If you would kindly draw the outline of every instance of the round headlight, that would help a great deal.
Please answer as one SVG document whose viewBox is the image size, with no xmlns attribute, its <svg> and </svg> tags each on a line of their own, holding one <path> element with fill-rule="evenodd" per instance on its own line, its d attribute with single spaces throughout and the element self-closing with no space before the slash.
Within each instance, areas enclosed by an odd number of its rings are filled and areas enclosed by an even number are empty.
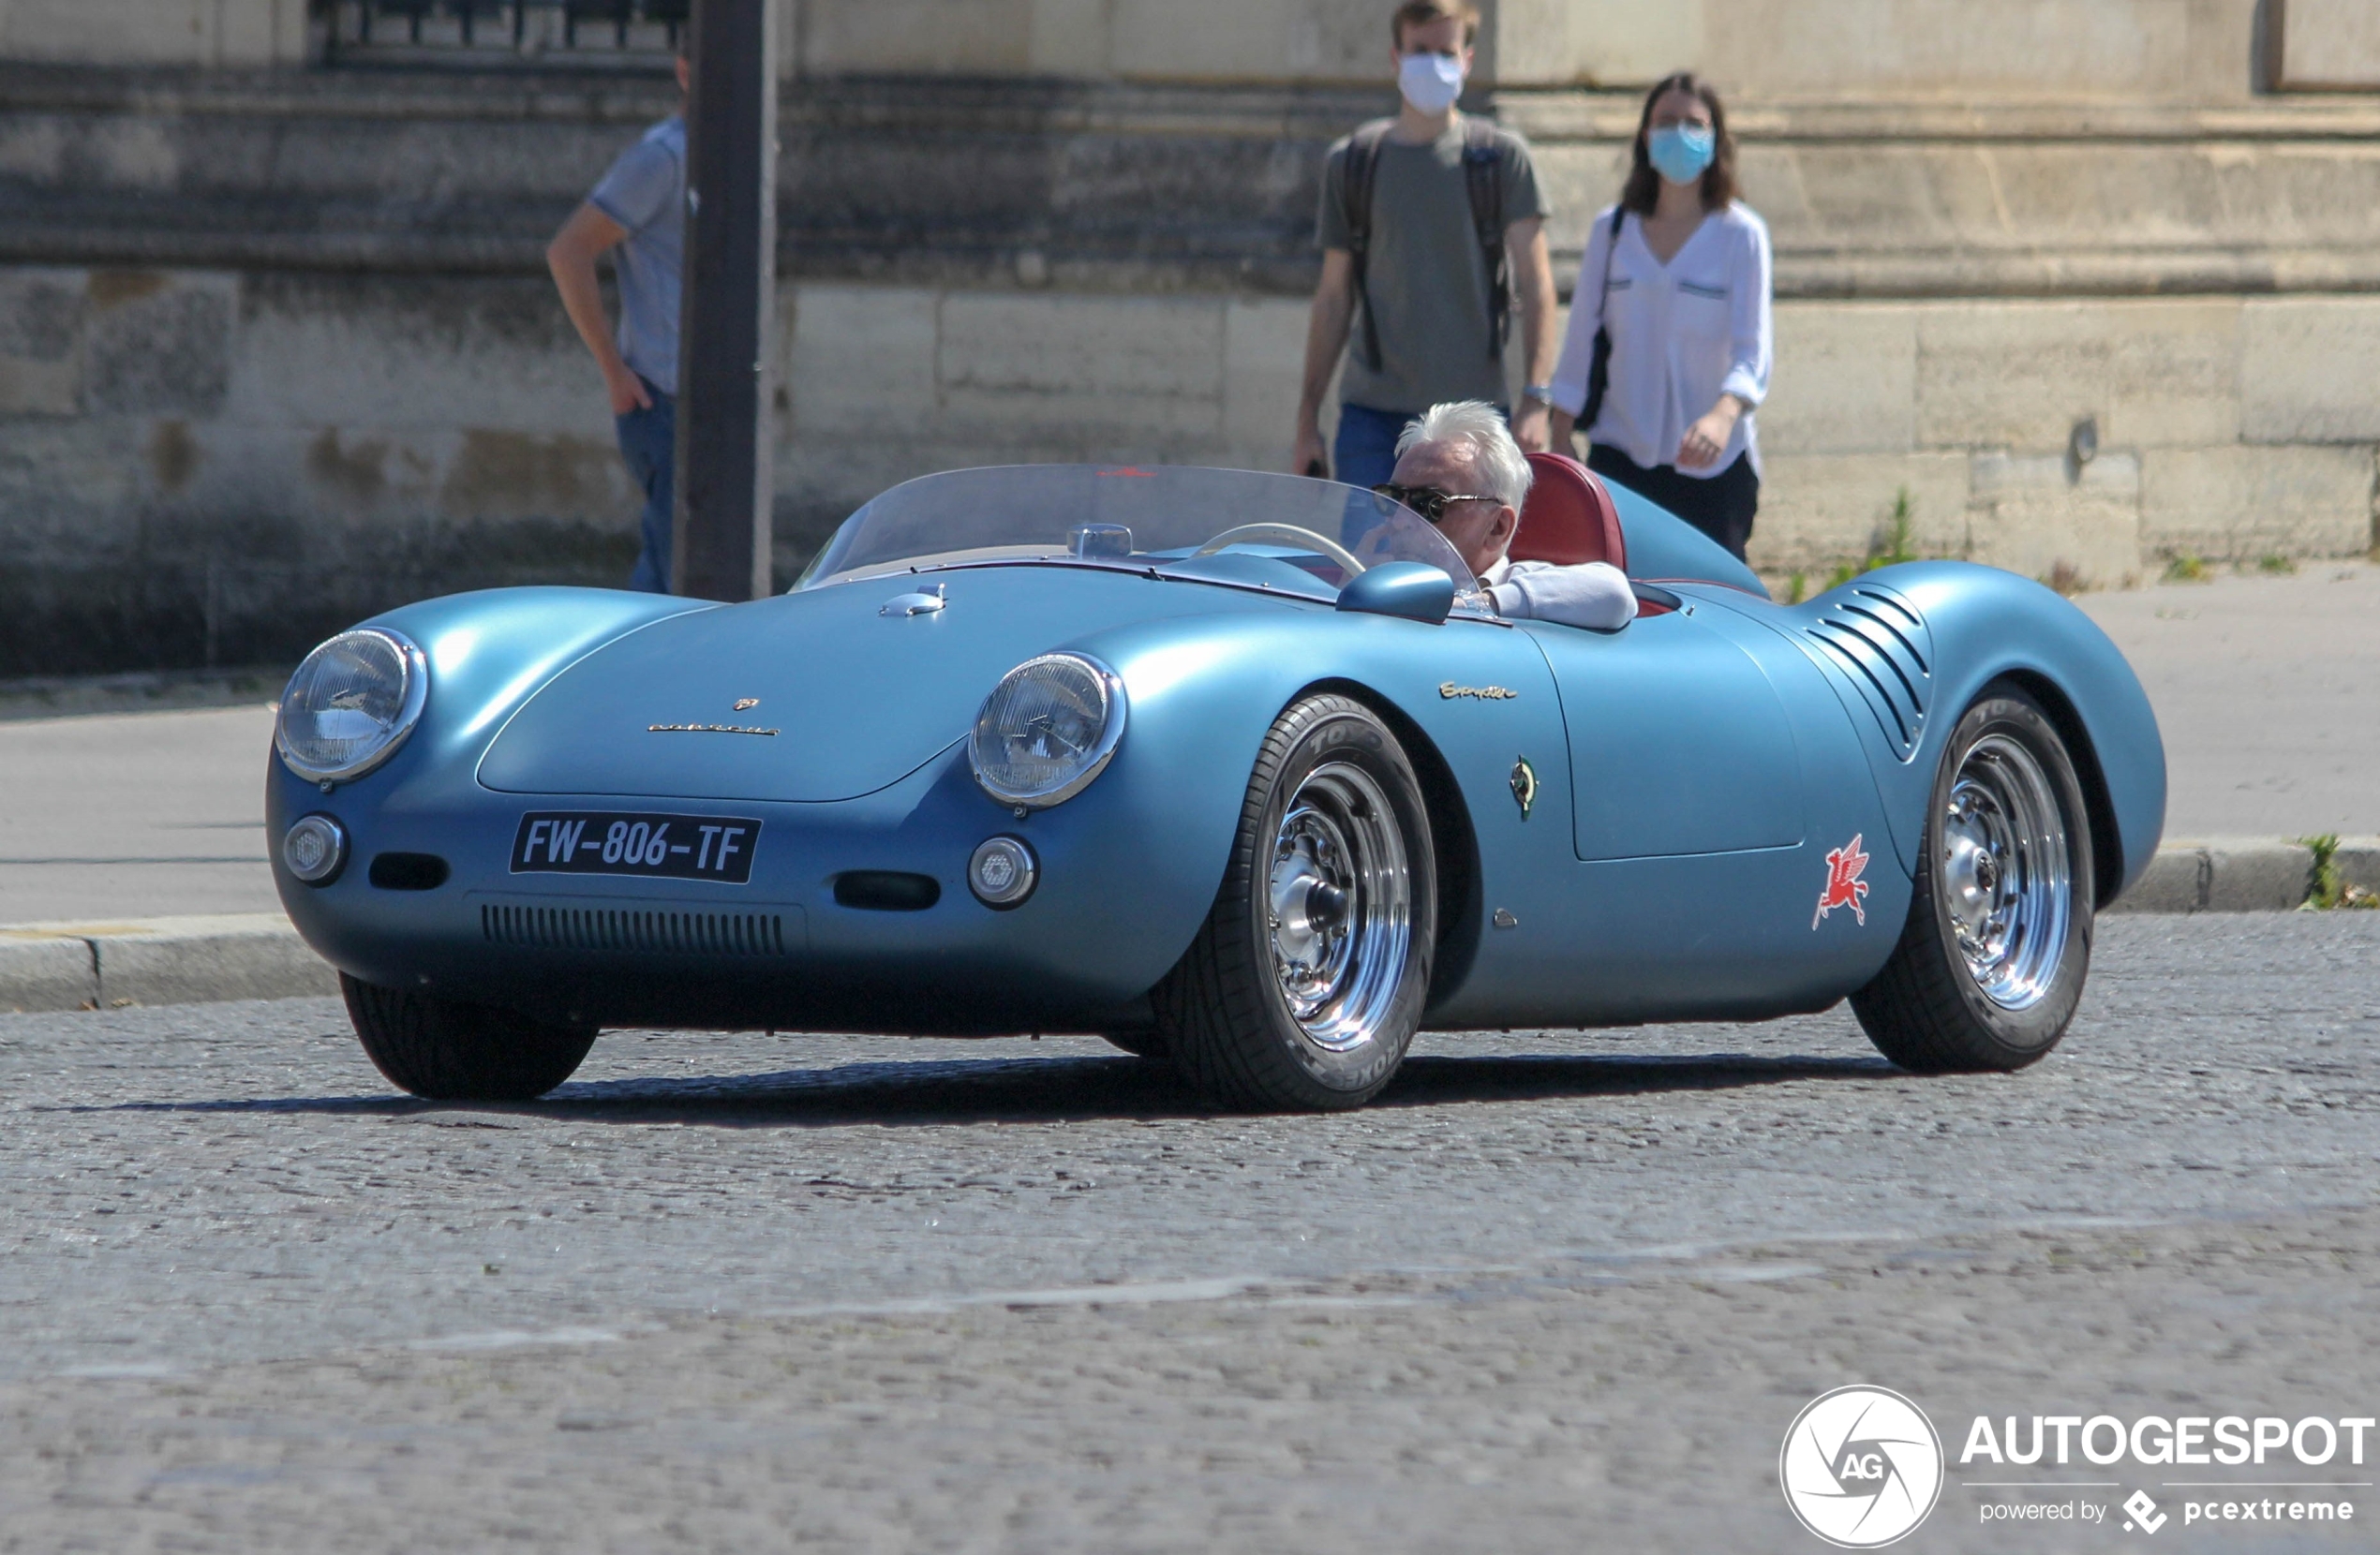
<svg viewBox="0 0 2380 1555">
<path fill-rule="evenodd" d="M 410 733 L 426 703 L 427 664 L 420 648 L 398 633 L 381 629 L 360 629 L 342 633 L 317 647 L 297 669 L 283 696 L 276 724 L 275 746 L 287 766 L 299 777 L 320 783 L 361 777 L 389 758 Z"/>
<path fill-rule="evenodd" d="M 1122 737 L 1126 716 L 1123 684 L 1111 669 L 1081 654 L 1062 652 L 1039 656 L 1010 671 L 983 703 L 970 739 L 970 761 L 978 784 L 994 798 L 1011 806 L 1040 807 L 1058 804 L 1083 790 L 1108 763 Z"/>
</svg>

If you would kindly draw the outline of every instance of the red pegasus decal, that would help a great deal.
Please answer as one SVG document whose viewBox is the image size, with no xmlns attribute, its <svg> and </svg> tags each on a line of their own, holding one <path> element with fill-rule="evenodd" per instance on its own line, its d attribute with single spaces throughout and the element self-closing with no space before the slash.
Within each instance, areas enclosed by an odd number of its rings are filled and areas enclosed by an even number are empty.
<svg viewBox="0 0 2380 1555">
<path fill-rule="evenodd" d="M 1859 925 L 1865 926 L 1864 899 L 1871 888 L 1860 877 L 1870 856 L 1862 851 L 1863 835 L 1856 835 L 1846 846 L 1827 852 L 1828 878 L 1818 902 L 1812 925 L 1813 932 L 1834 909 L 1847 906 L 1852 911 Z"/>
</svg>

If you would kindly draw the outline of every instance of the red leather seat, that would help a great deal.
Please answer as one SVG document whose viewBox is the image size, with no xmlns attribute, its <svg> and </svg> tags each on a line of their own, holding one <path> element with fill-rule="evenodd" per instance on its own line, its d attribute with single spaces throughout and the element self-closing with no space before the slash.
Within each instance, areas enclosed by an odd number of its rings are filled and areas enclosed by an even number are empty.
<svg viewBox="0 0 2380 1555">
<path fill-rule="evenodd" d="M 1553 452 L 1528 453 L 1535 478 L 1508 553 L 1511 559 L 1569 565 L 1601 561 L 1626 570 L 1626 544 L 1617 509 L 1600 479 L 1573 458 Z"/>
</svg>

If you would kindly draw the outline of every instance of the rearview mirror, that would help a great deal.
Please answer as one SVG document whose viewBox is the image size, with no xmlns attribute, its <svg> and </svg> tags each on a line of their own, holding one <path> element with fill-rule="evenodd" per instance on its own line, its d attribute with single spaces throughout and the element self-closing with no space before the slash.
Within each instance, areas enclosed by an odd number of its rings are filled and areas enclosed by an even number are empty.
<svg viewBox="0 0 2380 1555">
<path fill-rule="evenodd" d="M 1391 560 L 1371 568 L 1349 582 L 1340 591 L 1335 604 L 1339 610 L 1398 616 L 1435 625 L 1445 622 L 1454 599 L 1453 582 L 1441 569 L 1420 562 Z"/>
</svg>

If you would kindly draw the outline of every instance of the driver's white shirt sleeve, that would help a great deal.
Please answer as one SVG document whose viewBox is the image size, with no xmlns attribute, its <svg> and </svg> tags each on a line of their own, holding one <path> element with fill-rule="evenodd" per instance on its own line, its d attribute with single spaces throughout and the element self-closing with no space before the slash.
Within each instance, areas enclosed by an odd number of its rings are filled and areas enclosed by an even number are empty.
<svg viewBox="0 0 2380 1555">
<path fill-rule="evenodd" d="M 1535 561 L 1511 562 L 1509 558 L 1497 561 L 1480 580 L 1498 615 L 1507 618 L 1541 620 L 1599 630 L 1613 630 L 1628 625 L 1637 615 L 1637 601 L 1630 584 L 1622 570 L 1602 561 L 1569 566 Z"/>
</svg>

